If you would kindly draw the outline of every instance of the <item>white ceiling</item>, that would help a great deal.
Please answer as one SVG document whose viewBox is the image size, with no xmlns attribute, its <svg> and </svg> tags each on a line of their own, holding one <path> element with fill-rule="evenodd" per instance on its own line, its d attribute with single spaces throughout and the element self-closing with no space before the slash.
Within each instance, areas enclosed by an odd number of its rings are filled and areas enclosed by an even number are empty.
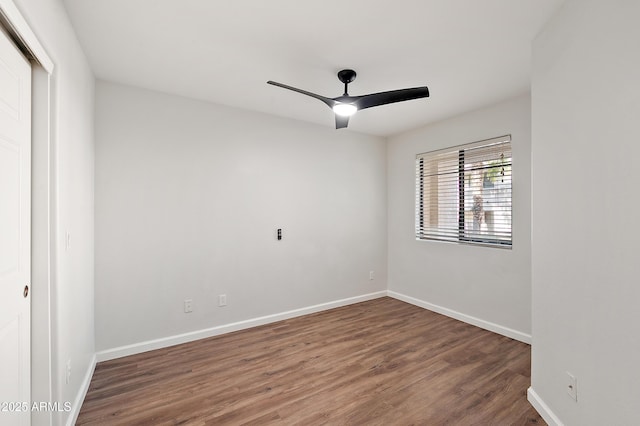
<svg viewBox="0 0 640 426">
<path fill-rule="evenodd" d="M 529 90 L 531 41 L 564 0 L 226 0 L 63 0 L 94 72 L 98 78 L 256 111 L 279 115 L 331 127 L 335 125 L 332 111 L 318 100 L 266 84 L 269 79 L 330 97 L 342 95 L 343 87 L 335 75 L 341 68 L 353 68 L 359 76 L 349 87 L 351 95 L 428 85 L 431 97 L 364 110 L 352 117 L 348 129 L 369 134 L 387 136 L 515 96 Z"/>
</svg>

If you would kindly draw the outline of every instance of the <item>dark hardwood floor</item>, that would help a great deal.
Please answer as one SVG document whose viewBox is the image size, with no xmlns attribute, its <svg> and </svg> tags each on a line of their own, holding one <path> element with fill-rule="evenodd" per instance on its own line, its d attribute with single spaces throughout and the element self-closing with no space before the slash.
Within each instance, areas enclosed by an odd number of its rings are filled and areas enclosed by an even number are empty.
<svg viewBox="0 0 640 426">
<path fill-rule="evenodd" d="M 530 380 L 530 346 L 391 298 L 382 298 L 233 333 L 105 362 L 98 364 L 76 424 L 125 425 L 239 425 L 243 424 L 358 425 L 509 425 L 546 424 L 525 399 Z"/>
</svg>

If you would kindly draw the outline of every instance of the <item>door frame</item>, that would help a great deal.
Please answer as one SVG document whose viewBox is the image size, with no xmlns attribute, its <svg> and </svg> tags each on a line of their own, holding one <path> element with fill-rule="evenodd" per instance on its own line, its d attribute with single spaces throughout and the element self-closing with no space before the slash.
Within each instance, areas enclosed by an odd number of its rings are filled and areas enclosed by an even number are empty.
<svg viewBox="0 0 640 426">
<path fill-rule="evenodd" d="M 56 199 L 55 162 L 55 123 L 52 118 L 54 105 L 52 82 L 54 63 L 17 7 L 12 0 L 0 0 L 0 24 L 8 32 L 14 43 L 30 61 L 32 69 L 32 165 L 31 200 L 32 206 L 31 231 L 31 400 L 48 402 L 56 400 L 54 383 L 59 383 L 53 365 L 56 365 L 55 352 L 55 306 L 53 297 L 55 286 L 55 225 L 56 213 L 54 208 Z M 36 420 L 38 424 L 53 424 L 53 412 L 32 412 L 32 421 Z"/>
</svg>

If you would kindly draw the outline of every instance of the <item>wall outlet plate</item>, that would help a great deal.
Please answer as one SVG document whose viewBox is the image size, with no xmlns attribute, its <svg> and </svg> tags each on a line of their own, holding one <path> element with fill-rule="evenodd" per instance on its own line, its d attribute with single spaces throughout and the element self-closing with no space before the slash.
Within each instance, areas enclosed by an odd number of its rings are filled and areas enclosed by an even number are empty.
<svg viewBox="0 0 640 426">
<path fill-rule="evenodd" d="M 570 397 L 575 401 L 577 402 L 577 380 L 575 376 L 568 372 L 567 373 L 567 392 Z"/>
<path fill-rule="evenodd" d="M 68 384 L 70 383 L 71 371 L 71 359 L 68 359 L 66 366 L 65 383 Z"/>
</svg>

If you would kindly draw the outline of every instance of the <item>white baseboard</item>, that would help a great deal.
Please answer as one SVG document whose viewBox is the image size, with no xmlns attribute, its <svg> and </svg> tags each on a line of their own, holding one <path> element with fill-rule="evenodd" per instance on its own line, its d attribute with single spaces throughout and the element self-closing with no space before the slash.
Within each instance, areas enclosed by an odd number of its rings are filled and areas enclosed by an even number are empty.
<svg viewBox="0 0 640 426">
<path fill-rule="evenodd" d="M 562 422 L 553 412 L 549 407 L 530 386 L 527 392 L 527 399 L 549 426 L 565 426 Z"/>
<path fill-rule="evenodd" d="M 532 340 L 531 335 L 487 321 L 437 305 L 409 296 L 389 290 L 387 292 L 388 296 L 444 315 L 470 324 L 508 337 L 530 345 Z"/>
<path fill-rule="evenodd" d="M 161 338 L 101 351 L 96 354 L 97 362 L 100 362 L 171 346 L 232 332 L 267 324 L 291 318 L 352 304 L 387 296 L 387 291 L 380 291 L 373 293 L 367 294 L 320 304 L 275 314 L 260 317 L 223 325 L 167 337 Z"/>
<path fill-rule="evenodd" d="M 90 385 L 96 365 L 97 361 L 96 355 L 94 355 L 91 360 L 89 367 L 86 372 L 82 382 L 80 388 L 72 405 L 71 410 L 67 419 L 67 426 L 71 426 L 75 425 L 83 403 Z"/>
</svg>

